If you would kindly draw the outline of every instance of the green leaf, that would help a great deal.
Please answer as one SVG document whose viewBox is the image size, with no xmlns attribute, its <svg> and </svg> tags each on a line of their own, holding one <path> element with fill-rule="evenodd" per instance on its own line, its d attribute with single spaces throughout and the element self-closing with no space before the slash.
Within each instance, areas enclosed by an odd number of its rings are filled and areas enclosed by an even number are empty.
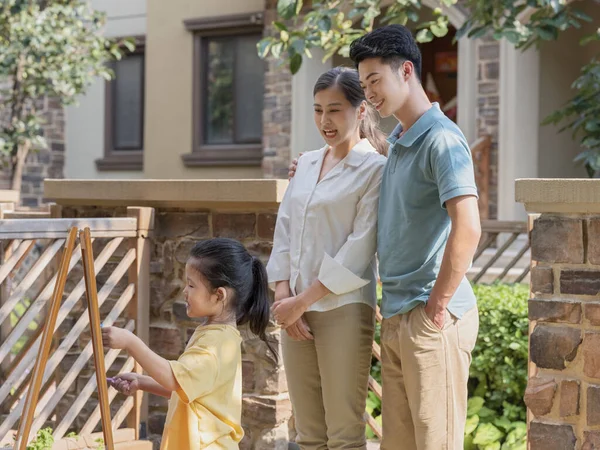
<svg viewBox="0 0 600 450">
<path fill-rule="evenodd" d="M 448 33 L 448 29 L 446 24 L 438 24 L 431 25 L 430 29 L 433 34 L 434 35 L 439 38 L 444 36 Z"/>
<path fill-rule="evenodd" d="M 468 36 L 468 37 L 473 39 L 477 39 L 486 35 L 489 29 L 485 26 L 480 26 L 474 28 L 469 31 Z"/>
<path fill-rule="evenodd" d="M 467 417 L 470 417 L 475 415 L 480 411 L 484 404 L 484 399 L 480 397 L 472 397 L 468 399 L 467 408 Z"/>
<path fill-rule="evenodd" d="M 300 68 L 302 64 L 302 58 L 301 54 L 295 53 L 290 60 L 290 70 L 292 74 L 293 75 L 297 73 Z"/>
<path fill-rule="evenodd" d="M 464 441 L 464 450 L 477 450 L 477 446 L 473 443 L 473 436 L 469 435 L 466 435 Z"/>
<path fill-rule="evenodd" d="M 283 48 L 284 44 L 282 42 L 278 42 L 271 46 L 271 54 L 272 54 L 274 58 L 279 59 L 283 50 Z"/>
<path fill-rule="evenodd" d="M 331 30 L 332 22 L 330 17 L 328 16 L 324 16 L 319 19 L 319 20 L 317 24 L 318 27 L 321 32 L 325 33 Z"/>
<path fill-rule="evenodd" d="M 357 7 L 355 8 L 354 8 L 348 13 L 348 17 L 349 19 L 353 19 L 362 15 L 363 15 L 367 8 Z"/>
<path fill-rule="evenodd" d="M 594 41 L 600 40 L 600 28 L 597 32 L 585 37 L 580 40 L 580 45 L 586 45 Z"/>
<path fill-rule="evenodd" d="M 491 423 L 485 423 L 478 426 L 477 431 L 473 440 L 473 443 L 480 446 L 484 446 L 496 443 L 505 435 Z"/>
<path fill-rule="evenodd" d="M 277 5 L 277 10 L 278 16 L 286 20 L 290 19 L 296 15 L 297 7 L 297 0 L 278 0 Z"/>
<path fill-rule="evenodd" d="M 290 43 L 289 50 L 292 54 L 295 53 L 301 54 L 305 53 L 306 47 L 305 41 L 303 39 L 294 37 Z"/>
<path fill-rule="evenodd" d="M 422 29 L 417 33 L 416 38 L 415 38 L 417 42 L 422 43 L 426 43 L 431 41 L 434 39 L 434 35 L 432 33 L 429 29 Z"/>
<path fill-rule="evenodd" d="M 288 31 L 288 28 L 283 23 L 275 21 L 273 24 L 279 31 Z"/>
<path fill-rule="evenodd" d="M 466 421 L 465 428 L 465 434 L 468 435 L 472 433 L 477 427 L 479 423 L 479 418 L 477 415 L 473 415 L 469 417 L 468 417 Z"/>
<path fill-rule="evenodd" d="M 570 10 L 570 12 L 575 18 L 588 22 L 590 22 L 594 19 L 582 11 L 574 8 Z"/>
<path fill-rule="evenodd" d="M 543 27 L 540 27 L 537 31 L 537 32 L 540 37 L 541 38 L 545 40 L 554 40 L 558 38 L 558 29 L 553 27 L 547 26 Z"/>
<path fill-rule="evenodd" d="M 274 40 L 272 37 L 268 37 L 261 39 L 257 44 L 257 48 L 258 56 L 262 59 L 264 59 L 268 54 L 270 49 L 273 44 Z"/>
<path fill-rule="evenodd" d="M 521 42 L 522 36 L 520 33 L 514 30 L 505 30 L 504 32 L 504 36 L 506 37 L 508 41 L 514 45 L 518 44 Z"/>
</svg>

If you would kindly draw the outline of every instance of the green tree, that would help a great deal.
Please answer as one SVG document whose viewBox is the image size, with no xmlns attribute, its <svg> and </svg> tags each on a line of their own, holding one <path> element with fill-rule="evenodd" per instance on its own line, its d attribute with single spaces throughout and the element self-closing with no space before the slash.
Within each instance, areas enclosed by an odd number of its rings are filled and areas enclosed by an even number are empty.
<svg viewBox="0 0 600 450">
<path fill-rule="evenodd" d="M 278 20 L 273 23 L 277 33 L 260 41 L 257 47 L 259 56 L 264 58 L 269 55 L 287 62 L 293 75 L 300 69 L 304 57 L 311 57 L 311 48 L 320 48 L 324 50 L 324 60 L 338 54 L 348 57 L 350 42 L 372 30 L 376 20 L 383 24 L 412 24 L 417 31 L 416 38 L 418 42 L 428 42 L 449 32 L 449 20 L 443 9 L 456 5 L 459 0 L 436 0 L 438 6 L 433 8 L 433 20 L 422 20 L 423 0 L 394 0 L 388 8 L 382 8 L 383 0 L 313 0 L 310 5 L 302 0 L 277 0 Z M 543 41 L 555 40 L 561 32 L 570 28 L 580 28 L 583 22 L 590 22 L 591 18 L 576 8 L 576 2 L 570 0 L 460 0 L 460 7 L 469 11 L 469 18 L 456 33 L 456 39 L 466 36 L 474 38 L 490 35 L 497 40 L 506 39 L 519 49 L 526 49 Z M 583 68 L 581 76 L 572 86 L 578 92 L 563 108 L 546 119 L 545 123 L 557 123 L 569 121 L 563 129 L 582 135 L 581 143 L 584 150 L 578 157 L 587 167 L 589 173 L 600 171 L 600 95 L 600 60 L 595 58 Z M 599 32 L 585 39 L 583 43 L 598 39 Z"/>
<path fill-rule="evenodd" d="M 105 21 L 104 15 L 91 9 L 85 0 L 2 0 L 0 8 L 0 79 L 7 81 L 7 87 L 0 89 L 2 100 L 2 125 L 0 129 L 0 155 L 4 163 L 8 165 L 11 175 L 11 188 L 20 191 L 24 164 L 29 152 L 45 144 L 42 132 L 43 119 L 37 106 L 44 97 L 55 97 L 64 105 L 73 104 L 77 96 L 84 93 L 97 76 L 111 79 L 112 73 L 105 62 L 122 56 L 122 45 L 132 50 L 134 44 L 129 40 L 115 42 L 102 37 L 101 31 Z"/>
</svg>

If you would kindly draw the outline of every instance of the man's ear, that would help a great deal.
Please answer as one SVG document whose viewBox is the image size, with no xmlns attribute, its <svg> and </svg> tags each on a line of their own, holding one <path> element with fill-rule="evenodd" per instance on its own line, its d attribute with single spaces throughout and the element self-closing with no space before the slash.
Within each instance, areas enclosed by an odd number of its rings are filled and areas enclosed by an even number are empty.
<svg viewBox="0 0 600 450">
<path fill-rule="evenodd" d="M 414 66 L 412 62 L 410 61 L 404 61 L 400 68 L 400 73 L 404 80 L 407 81 L 414 72 Z"/>
</svg>

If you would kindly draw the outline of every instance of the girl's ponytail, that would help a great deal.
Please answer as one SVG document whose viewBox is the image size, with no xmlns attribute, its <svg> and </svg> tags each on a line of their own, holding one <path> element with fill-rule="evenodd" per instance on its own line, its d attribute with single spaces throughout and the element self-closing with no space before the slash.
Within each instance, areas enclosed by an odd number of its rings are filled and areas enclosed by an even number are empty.
<svg viewBox="0 0 600 450">
<path fill-rule="evenodd" d="M 270 305 L 267 273 L 264 265 L 259 258 L 252 256 L 252 272 L 253 282 L 252 289 L 248 298 L 244 301 L 240 302 L 240 312 L 237 322 L 239 325 L 247 323 L 251 331 L 266 343 L 266 344 L 277 360 L 277 354 L 271 345 L 266 335 L 266 329 L 268 328 L 270 319 Z"/>
</svg>

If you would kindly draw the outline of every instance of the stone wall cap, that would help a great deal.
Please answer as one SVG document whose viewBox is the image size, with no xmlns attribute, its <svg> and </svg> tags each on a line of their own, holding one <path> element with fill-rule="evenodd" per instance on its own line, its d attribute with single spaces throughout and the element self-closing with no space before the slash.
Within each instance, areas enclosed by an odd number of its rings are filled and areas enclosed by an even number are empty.
<svg viewBox="0 0 600 450">
<path fill-rule="evenodd" d="M 534 213 L 553 213 L 576 214 L 600 213 L 600 179 L 562 179 L 529 178 L 525 179 L 517 179 L 515 183 L 515 201 L 524 204 L 527 212 Z"/>
<path fill-rule="evenodd" d="M 47 200 L 62 205 L 142 206 L 165 207 L 202 207 L 213 208 L 218 207 L 235 209 L 260 206 L 275 207 L 281 202 L 288 184 L 288 180 L 274 179 L 205 179 L 199 180 L 165 179 L 123 180 L 45 179 L 44 184 L 44 195 Z"/>
<path fill-rule="evenodd" d="M 19 201 L 19 192 L 15 190 L 1 190 L 0 188 L 0 203 L 18 203 Z"/>
</svg>

